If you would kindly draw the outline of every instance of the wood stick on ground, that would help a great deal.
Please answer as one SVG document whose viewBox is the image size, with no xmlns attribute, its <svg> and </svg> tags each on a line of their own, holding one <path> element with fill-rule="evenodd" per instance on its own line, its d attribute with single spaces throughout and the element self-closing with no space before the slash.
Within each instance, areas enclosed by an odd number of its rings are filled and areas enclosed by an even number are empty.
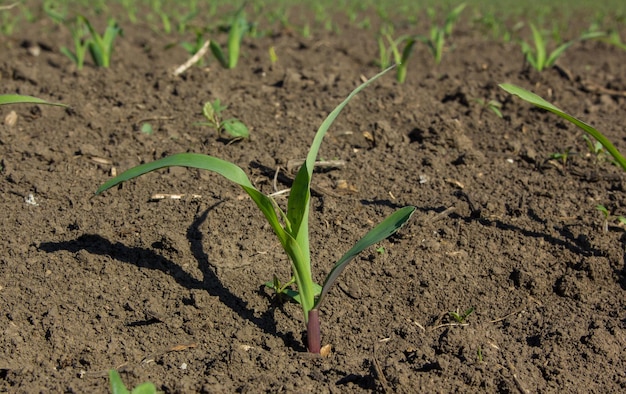
<svg viewBox="0 0 626 394">
<path fill-rule="evenodd" d="M 210 40 L 207 40 L 203 45 L 200 50 L 189 59 L 183 64 L 177 68 L 174 72 L 174 76 L 177 76 L 183 73 L 204 56 L 208 50 L 210 44 Z"/>
<path fill-rule="evenodd" d="M 390 338 L 386 338 L 381 340 L 374 344 L 373 349 L 372 356 L 374 367 L 377 377 L 381 384 L 382 390 L 384 394 L 391 392 L 388 381 L 384 375 L 383 371 L 378 362 L 376 353 L 377 351 L 378 344 L 386 342 L 390 340 Z"/>
</svg>

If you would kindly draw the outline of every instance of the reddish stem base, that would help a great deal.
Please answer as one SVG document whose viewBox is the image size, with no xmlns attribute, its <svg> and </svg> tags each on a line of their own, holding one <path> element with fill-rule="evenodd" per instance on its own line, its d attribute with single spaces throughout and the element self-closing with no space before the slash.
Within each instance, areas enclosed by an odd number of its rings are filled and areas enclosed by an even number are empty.
<svg viewBox="0 0 626 394">
<path fill-rule="evenodd" d="M 314 353 L 319 354 L 321 349 L 321 343 L 320 326 L 319 313 L 317 309 L 310 310 L 308 315 L 307 332 L 307 339 L 308 349 L 310 353 Z"/>
</svg>

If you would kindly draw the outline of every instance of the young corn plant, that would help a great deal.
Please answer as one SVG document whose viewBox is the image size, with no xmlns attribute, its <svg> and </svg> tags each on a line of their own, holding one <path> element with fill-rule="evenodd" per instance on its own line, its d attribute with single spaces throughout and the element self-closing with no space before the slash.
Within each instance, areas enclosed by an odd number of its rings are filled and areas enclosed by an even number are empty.
<svg viewBox="0 0 626 394">
<path fill-rule="evenodd" d="M 416 38 L 408 35 L 403 35 L 394 40 L 387 28 L 382 30 L 377 39 L 379 50 L 379 61 L 380 65 L 383 70 L 392 66 L 392 56 L 397 68 L 396 73 L 396 80 L 400 83 L 404 83 L 406 79 L 408 61 L 411 55 L 414 46 L 416 42 Z M 385 45 L 385 40 L 386 40 L 389 46 Z"/>
<path fill-rule="evenodd" d="M 248 32 L 250 25 L 246 19 L 243 5 L 236 13 L 233 18 L 228 29 L 229 32 L 228 37 L 226 55 L 219 44 L 215 41 L 211 39 L 210 46 L 210 50 L 223 68 L 230 69 L 235 68 L 239 60 L 242 40 L 244 35 Z"/>
<path fill-rule="evenodd" d="M 431 28 L 428 36 L 416 36 L 415 38 L 419 41 L 425 43 L 433 57 L 436 64 L 440 64 L 443 54 L 445 42 L 446 38 L 450 37 L 455 26 L 462 12 L 466 6 L 466 3 L 461 3 L 447 14 L 445 21 L 443 25 L 433 25 Z M 434 10 L 433 12 L 433 18 L 434 16 Z"/>
<path fill-rule="evenodd" d="M 557 47 L 551 52 L 548 53 L 546 41 L 542 33 L 534 24 L 530 23 L 530 27 L 532 31 L 534 45 L 534 49 L 527 41 L 522 41 L 520 44 L 527 63 L 533 68 L 540 72 L 547 68 L 553 67 L 559 57 L 571 46 L 575 43 L 586 39 L 597 38 L 605 35 L 601 32 L 591 32 L 583 34 L 581 37 L 563 43 Z"/>
<path fill-rule="evenodd" d="M 596 210 L 600 212 L 603 217 L 603 221 L 602 228 L 604 233 L 607 233 L 609 229 L 609 222 L 618 222 L 620 226 L 626 225 L 626 217 L 622 216 L 613 216 L 605 206 L 600 204 L 596 206 Z"/>
<path fill-rule="evenodd" d="M 171 166 L 179 166 L 203 169 L 215 172 L 242 187 L 256 204 L 274 231 L 291 263 L 293 278 L 284 285 L 276 278 L 267 284 L 281 294 L 288 296 L 301 305 L 306 326 L 308 350 L 313 353 L 319 353 L 321 348 L 320 333 L 319 308 L 334 283 L 350 261 L 366 248 L 394 234 L 413 214 L 415 207 L 409 206 L 400 209 L 393 213 L 371 230 L 340 258 L 332 268 L 321 286 L 314 282 L 311 270 L 309 235 L 309 220 L 311 189 L 311 180 L 316 159 L 324 136 L 340 112 L 357 93 L 390 69 L 387 69 L 358 87 L 329 114 L 316 133 L 305 160 L 298 172 L 291 188 L 286 211 L 281 210 L 273 199 L 257 190 L 241 168 L 232 163 L 211 156 L 191 153 L 180 153 L 132 168 L 105 183 L 97 189 L 96 195 L 121 183 L 152 171 Z M 297 291 L 287 288 L 292 284 L 297 285 Z"/>
<path fill-rule="evenodd" d="M 481 106 L 481 116 L 484 111 L 488 110 L 494 113 L 497 117 L 502 118 L 503 118 L 502 111 L 501 113 L 502 104 L 496 100 L 488 100 L 481 98 L 476 98 L 473 100 Z"/>
<path fill-rule="evenodd" d="M 542 109 L 546 110 L 555 114 L 580 128 L 601 144 L 604 148 L 613 158 L 617 164 L 626 171 L 626 160 L 613 144 L 603 134 L 593 127 L 582 121 L 564 112 L 555 106 L 534 93 L 512 84 L 505 83 L 499 85 L 502 89 L 511 94 L 515 95 L 528 102 Z"/>
<path fill-rule="evenodd" d="M 75 63 L 78 70 L 82 70 L 87 50 L 89 52 L 96 66 L 106 68 L 110 66 L 110 62 L 113 49 L 113 42 L 117 35 L 123 33 L 115 20 L 110 19 L 103 35 L 100 35 L 94 28 L 88 19 L 83 16 L 78 16 L 73 24 L 69 27 L 74 43 L 74 53 L 66 47 L 61 47 L 61 52 L 71 59 Z"/>
</svg>

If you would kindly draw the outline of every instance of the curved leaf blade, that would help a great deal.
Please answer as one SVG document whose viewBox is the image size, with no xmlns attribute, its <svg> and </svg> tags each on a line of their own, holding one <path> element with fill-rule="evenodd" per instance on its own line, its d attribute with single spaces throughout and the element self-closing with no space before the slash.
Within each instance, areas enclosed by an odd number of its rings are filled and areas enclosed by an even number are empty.
<svg viewBox="0 0 626 394">
<path fill-rule="evenodd" d="M 10 94 L 6 95 L 0 95 L 0 105 L 15 104 L 27 103 L 28 104 L 37 104 L 55 106 L 67 107 L 67 105 L 60 103 L 56 103 L 48 102 L 42 99 L 36 97 L 23 95 Z"/>
<path fill-rule="evenodd" d="M 507 83 L 499 84 L 502 89 L 511 94 L 515 95 L 528 102 L 538 107 L 553 113 L 577 126 L 590 135 L 603 145 L 606 150 L 610 153 L 619 165 L 626 171 L 626 160 L 613 144 L 600 132 L 596 129 L 588 124 L 564 112 L 541 97 L 527 90 L 515 85 Z"/>
<path fill-rule="evenodd" d="M 402 227 L 409 219 L 416 210 L 415 206 L 406 206 L 394 212 L 366 234 L 347 252 L 338 260 L 327 276 L 322 287 L 322 290 L 315 304 L 314 308 L 318 308 L 325 296 L 349 262 L 361 252 L 368 247 L 389 237 Z"/>
<path fill-rule="evenodd" d="M 322 142 L 325 135 L 332 124 L 343 109 L 350 101 L 354 96 L 371 83 L 392 69 L 395 65 L 384 70 L 376 75 L 353 90 L 346 99 L 342 102 L 331 112 L 320 126 L 316 133 L 305 162 L 300 169 L 297 174 L 291 189 L 288 201 L 288 207 L 287 216 L 292 226 L 293 234 L 298 234 L 300 228 L 308 228 L 308 212 L 310 193 L 310 184 L 314 166 Z"/>
<path fill-rule="evenodd" d="M 234 164 L 221 159 L 206 155 L 191 153 L 180 153 L 137 166 L 127 170 L 106 182 L 98 188 L 95 194 L 97 195 L 121 183 L 153 171 L 164 168 L 174 166 L 190 167 L 215 172 L 242 187 L 250 196 L 262 212 L 274 230 L 284 248 L 289 252 L 286 248 L 292 249 L 289 240 L 290 236 L 286 233 L 279 220 L 275 209 L 273 200 L 269 197 L 263 194 L 254 187 L 245 173 L 241 168 Z"/>
</svg>

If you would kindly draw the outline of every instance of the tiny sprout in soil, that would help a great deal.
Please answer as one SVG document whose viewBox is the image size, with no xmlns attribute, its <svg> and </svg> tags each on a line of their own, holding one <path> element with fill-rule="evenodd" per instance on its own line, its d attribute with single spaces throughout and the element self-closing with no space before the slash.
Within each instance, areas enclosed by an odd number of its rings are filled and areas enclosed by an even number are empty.
<svg viewBox="0 0 626 394">
<path fill-rule="evenodd" d="M 150 382 L 146 382 L 139 385 L 132 389 L 132 391 L 129 391 L 124 384 L 118 372 L 114 369 L 109 371 L 109 380 L 111 388 L 111 392 L 114 394 L 157 394 L 156 386 Z"/>
<path fill-rule="evenodd" d="M 605 206 L 600 204 L 596 206 L 597 210 L 602 213 L 603 217 L 603 223 L 602 228 L 604 233 L 607 233 L 609 229 L 609 222 L 613 222 L 617 221 L 622 226 L 626 225 L 626 217 L 620 216 L 614 217 Z"/>
<path fill-rule="evenodd" d="M 172 166 L 179 166 L 203 169 L 215 172 L 242 187 L 256 204 L 272 228 L 291 262 L 292 278 L 284 284 L 276 277 L 265 285 L 275 290 L 278 294 L 285 295 L 301 305 L 307 332 L 308 350 L 313 353 L 320 353 L 321 348 L 319 310 L 321 304 L 337 279 L 350 261 L 365 249 L 391 236 L 407 222 L 416 209 L 413 205 L 398 209 L 367 233 L 350 249 L 342 256 L 332 268 L 321 286 L 314 282 L 311 267 L 309 239 L 309 220 L 311 189 L 311 181 L 313 170 L 324 136 L 341 111 L 356 94 L 389 70 L 389 68 L 359 86 L 329 114 L 316 132 L 305 161 L 296 175 L 288 199 L 287 208 L 284 212 L 273 199 L 257 190 L 241 168 L 234 164 L 212 156 L 190 153 L 180 153 L 132 168 L 103 184 L 95 193 L 99 194 L 121 183 L 153 171 Z M 297 285 L 295 291 L 289 287 L 293 284 Z"/>
<path fill-rule="evenodd" d="M 475 308 L 471 307 L 464 312 L 462 313 L 457 312 L 459 311 L 455 311 L 449 312 L 449 314 L 456 322 L 460 324 L 464 324 L 466 319 L 468 318 L 471 313 L 473 313 L 474 309 Z"/>
<path fill-rule="evenodd" d="M 205 125 L 211 127 L 219 134 L 225 132 L 233 139 L 244 139 L 249 137 L 249 131 L 246 125 L 236 118 L 230 118 L 222 121 L 221 112 L 228 107 L 221 105 L 220 100 L 217 99 L 213 102 L 206 102 L 203 107 L 203 114 L 207 120 L 206 122 L 195 123 L 198 125 Z"/>
</svg>

